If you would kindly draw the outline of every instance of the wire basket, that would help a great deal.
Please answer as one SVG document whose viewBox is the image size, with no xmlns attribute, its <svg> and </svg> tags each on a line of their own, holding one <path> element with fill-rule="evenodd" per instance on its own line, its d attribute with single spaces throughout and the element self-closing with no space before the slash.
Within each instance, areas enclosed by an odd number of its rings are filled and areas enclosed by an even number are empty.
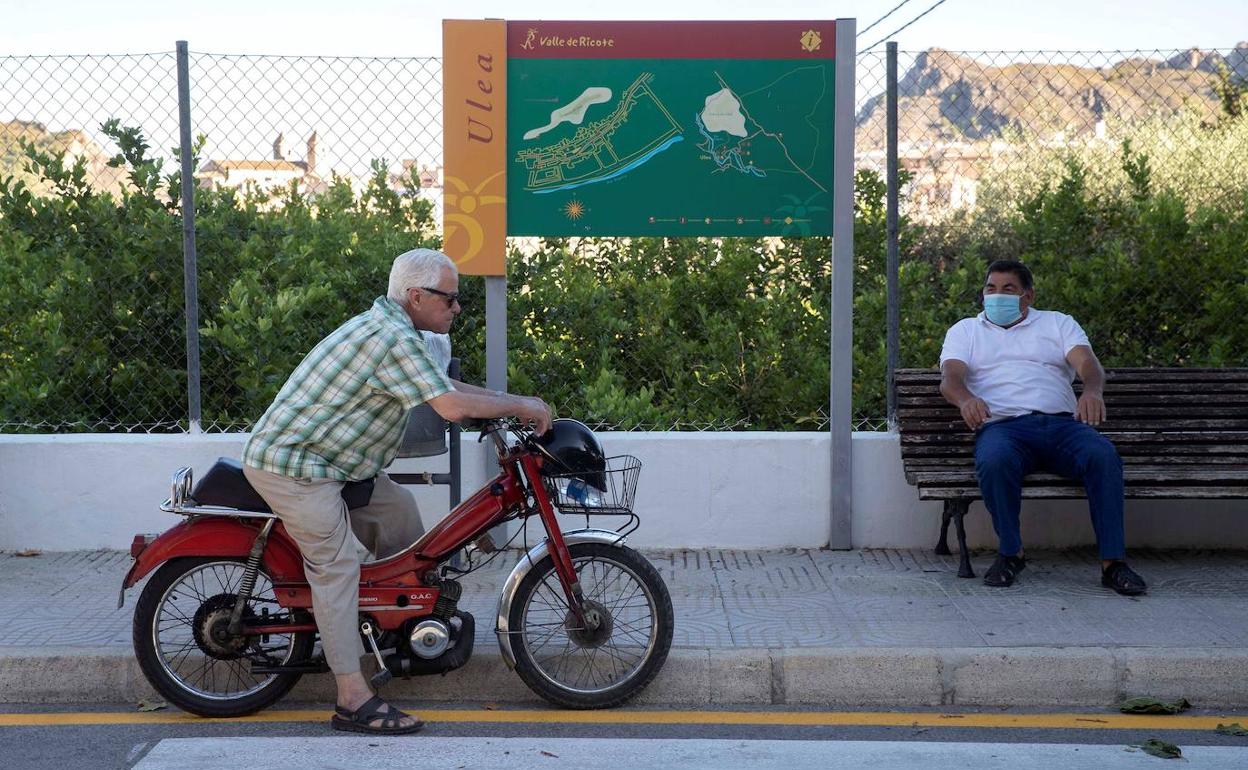
<svg viewBox="0 0 1248 770">
<path fill-rule="evenodd" d="M 554 505 L 564 513 L 612 515 L 632 515 L 634 497 L 642 465 L 638 458 L 628 455 L 619 455 L 605 459 L 604 471 L 600 475 L 603 489 L 597 489 L 596 485 L 586 482 L 586 477 L 594 481 L 593 474 L 577 473 L 548 473 L 548 488 Z"/>
</svg>

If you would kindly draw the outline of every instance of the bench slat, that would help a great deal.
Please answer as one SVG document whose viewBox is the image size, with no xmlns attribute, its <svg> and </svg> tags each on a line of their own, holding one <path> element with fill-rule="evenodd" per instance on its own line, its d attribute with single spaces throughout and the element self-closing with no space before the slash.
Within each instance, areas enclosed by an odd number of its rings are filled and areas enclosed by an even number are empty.
<svg viewBox="0 0 1248 770">
<path fill-rule="evenodd" d="M 1142 419 L 1150 417 L 1193 418 L 1213 418 L 1244 419 L 1248 412 L 1248 406 L 1243 405 L 1191 404 L 1181 404 L 1145 406 L 1134 404 L 1119 404 L 1107 399 L 1106 410 L 1111 419 Z M 898 409 L 898 420 L 904 423 L 941 418 L 960 419 L 960 412 L 951 406 L 946 405 L 942 407 L 903 407 Z"/>
<path fill-rule="evenodd" d="M 1248 485 L 1248 466 L 1188 466 L 1130 465 L 1124 467 L 1124 481 L 1129 486 L 1135 483 L 1148 485 L 1160 482 L 1173 482 L 1177 483 L 1200 482 L 1216 483 L 1220 485 Z M 978 483 L 973 468 L 907 472 L 906 477 L 912 484 L 928 486 L 933 485 L 968 484 Z M 1028 476 L 1024 483 L 1060 481 L 1065 478 L 1054 474 L 1036 473 Z"/>
<path fill-rule="evenodd" d="M 1171 383 L 1194 382 L 1248 383 L 1248 369 L 1241 368 L 1212 369 L 1111 367 L 1106 369 L 1108 382 L 1164 382 Z M 934 369 L 900 369 L 895 372 L 895 381 L 899 384 L 907 384 L 939 382 L 940 370 Z"/>
<path fill-rule="evenodd" d="M 1248 431 L 1248 415 L 1240 418 L 1209 418 L 1173 419 L 1163 418 L 1114 420 L 1106 426 L 1115 431 L 1167 431 L 1187 431 L 1208 430 L 1231 431 Z M 947 420 L 932 419 L 901 422 L 899 426 L 902 434 L 912 433 L 917 434 L 951 432 L 968 432 L 966 424 L 960 418 Z"/>
<path fill-rule="evenodd" d="M 1144 381 L 1128 383 L 1119 383 L 1111 381 L 1105 385 L 1105 393 L 1155 394 L 1154 393 L 1166 394 L 1175 392 L 1177 386 L 1173 383 Z M 1228 382 L 1202 386 L 1195 384 L 1184 385 L 1182 389 L 1184 393 L 1244 394 L 1248 392 L 1248 382 Z M 899 397 L 914 396 L 938 395 L 939 377 L 928 383 L 914 384 L 899 384 L 897 390 Z M 1079 386 L 1075 386 L 1078 391 Z"/>
<path fill-rule="evenodd" d="M 1143 445 L 1127 443 L 1114 443 L 1121 458 L 1142 462 L 1150 458 L 1166 458 L 1173 457 L 1190 458 L 1194 461 L 1218 458 L 1248 458 L 1248 443 L 1233 446 L 1221 445 Z M 957 462 L 970 462 L 973 456 L 973 445 L 945 445 L 903 445 L 902 458 L 907 467 L 912 463 L 934 458 L 951 460 Z"/>
<path fill-rule="evenodd" d="M 1119 454 L 1126 466 L 1136 465 L 1240 465 L 1248 467 L 1248 448 L 1244 452 L 1224 455 L 1188 455 L 1153 453 L 1141 456 Z M 905 467 L 907 471 L 935 470 L 965 467 L 973 457 L 969 452 L 964 455 L 932 457 L 913 457 L 905 459 Z"/>
<path fill-rule="evenodd" d="M 1195 486 L 1191 487 L 1169 486 L 1127 487 L 1126 498 L 1183 499 L 1242 499 L 1248 496 L 1248 491 L 1243 487 Z M 919 487 L 920 500 L 964 500 L 981 499 L 978 487 Z M 1081 499 L 1086 496 L 1082 487 L 1024 487 L 1022 497 L 1030 499 Z"/>
<path fill-rule="evenodd" d="M 1194 444 L 1248 446 L 1248 432 L 1218 432 L 1196 431 L 1161 433 L 1151 432 L 1128 432 L 1113 430 L 1100 430 L 1103 434 L 1116 445 L 1129 444 Z M 911 432 L 903 431 L 900 436 L 902 444 L 923 444 L 972 445 L 974 441 L 974 435 L 962 424 L 960 432 L 948 431 L 933 433 Z"/>
<path fill-rule="evenodd" d="M 1158 395 L 1154 394 L 1105 392 L 1104 396 L 1107 404 L 1111 406 L 1155 406 L 1159 404 L 1194 405 L 1239 405 L 1248 410 L 1248 389 L 1241 393 L 1191 393 Z M 940 395 L 930 395 L 930 388 L 927 395 L 900 396 L 897 402 L 900 409 L 915 408 L 939 408 L 956 409 Z"/>
</svg>

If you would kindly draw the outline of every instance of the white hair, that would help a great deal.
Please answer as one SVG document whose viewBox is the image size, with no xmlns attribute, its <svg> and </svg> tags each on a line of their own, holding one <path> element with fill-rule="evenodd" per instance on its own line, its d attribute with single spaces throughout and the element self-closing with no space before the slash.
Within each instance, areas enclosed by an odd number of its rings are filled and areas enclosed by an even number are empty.
<svg viewBox="0 0 1248 770">
<path fill-rule="evenodd" d="M 389 298 L 406 305 L 407 289 L 412 288 L 436 287 L 442 276 L 442 272 L 446 267 L 456 271 L 455 263 L 445 253 L 427 248 L 418 248 L 406 252 L 395 258 L 390 274 L 387 294 Z"/>
</svg>

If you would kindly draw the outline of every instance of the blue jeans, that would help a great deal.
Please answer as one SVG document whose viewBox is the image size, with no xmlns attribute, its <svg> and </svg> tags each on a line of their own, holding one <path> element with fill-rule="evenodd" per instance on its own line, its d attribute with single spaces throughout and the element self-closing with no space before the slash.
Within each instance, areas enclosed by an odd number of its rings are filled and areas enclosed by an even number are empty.
<svg viewBox="0 0 1248 770">
<path fill-rule="evenodd" d="M 990 423 L 978 430 L 975 447 L 975 464 L 978 483 L 999 540 L 999 554 L 1013 557 L 1021 552 L 1020 517 L 1022 481 L 1031 472 L 1042 471 L 1080 480 L 1084 484 L 1101 560 L 1122 559 L 1125 555 L 1123 514 L 1124 488 L 1122 462 L 1113 445 L 1094 428 L 1067 415 L 1029 414 Z"/>
</svg>

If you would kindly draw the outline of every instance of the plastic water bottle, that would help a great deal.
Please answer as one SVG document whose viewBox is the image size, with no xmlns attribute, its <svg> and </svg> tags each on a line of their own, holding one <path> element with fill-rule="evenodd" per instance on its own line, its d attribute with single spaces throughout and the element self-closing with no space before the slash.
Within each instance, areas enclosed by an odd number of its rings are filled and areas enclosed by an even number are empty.
<svg viewBox="0 0 1248 770">
<path fill-rule="evenodd" d="M 587 483 L 580 479 L 571 479 L 568 484 L 566 494 L 568 498 L 582 505 L 586 504 L 588 493 Z"/>
</svg>

